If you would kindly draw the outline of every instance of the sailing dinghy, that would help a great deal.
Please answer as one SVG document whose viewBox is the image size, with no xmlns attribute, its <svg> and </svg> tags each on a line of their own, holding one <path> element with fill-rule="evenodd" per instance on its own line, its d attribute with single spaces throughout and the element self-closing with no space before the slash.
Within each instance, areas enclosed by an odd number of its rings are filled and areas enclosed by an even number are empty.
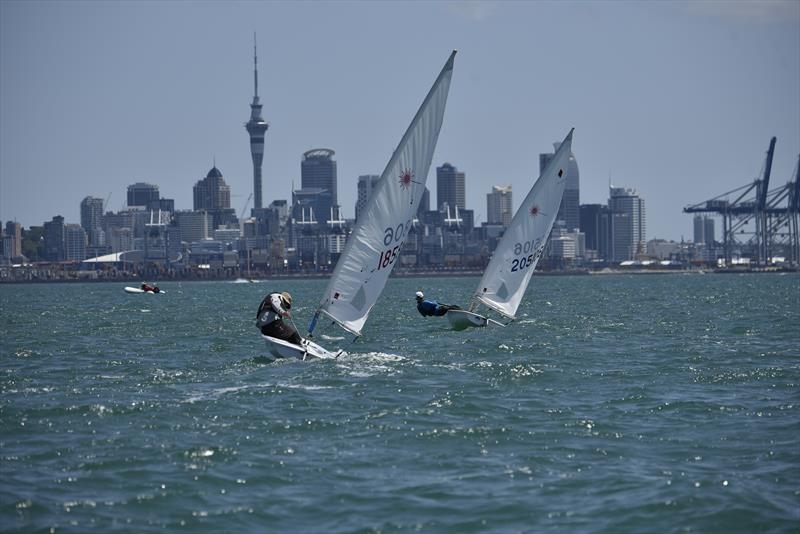
<svg viewBox="0 0 800 534">
<path fill-rule="evenodd" d="M 263 335 L 272 354 L 278 357 L 302 359 L 326 359 L 338 357 L 339 352 L 331 352 L 310 339 L 319 319 L 329 319 L 358 338 L 370 312 L 383 290 L 407 237 L 422 196 L 441 127 L 452 74 L 455 52 L 453 51 L 392 155 L 357 222 L 336 265 L 332 276 L 308 329 L 308 337 L 299 345 Z"/>
<path fill-rule="evenodd" d="M 496 249 L 472 298 L 468 310 L 450 310 L 445 314 L 454 330 L 463 330 L 470 327 L 484 327 L 489 324 L 504 325 L 476 312 L 480 304 L 495 311 L 511 321 L 515 320 L 515 315 L 537 263 L 543 252 L 556 217 L 565 187 L 567 167 L 571 153 L 573 128 L 558 148 L 555 154 L 531 189 L 513 218 Z"/>
</svg>

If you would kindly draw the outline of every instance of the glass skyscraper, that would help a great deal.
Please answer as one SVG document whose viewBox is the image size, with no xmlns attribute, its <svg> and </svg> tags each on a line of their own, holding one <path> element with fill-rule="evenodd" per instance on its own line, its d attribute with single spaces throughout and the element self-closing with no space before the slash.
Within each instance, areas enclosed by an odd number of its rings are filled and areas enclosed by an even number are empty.
<svg viewBox="0 0 800 534">
<path fill-rule="evenodd" d="M 330 149 L 321 148 L 310 150 L 304 153 L 301 163 L 301 185 L 302 189 L 318 188 L 327 190 L 330 193 L 332 205 L 338 206 L 337 187 L 337 166 L 336 162 L 333 158 L 335 151 Z M 326 213 L 324 214 L 315 214 L 322 220 L 327 220 L 330 214 Z"/>
<path fill-rule="evenodd" d="M 611 233 L 611 261 L 620 261 L 635 260 L 637 255 L 645 252 L 646 234 L 645 207 L 644 199 L 640 197 L 635 189 L 616 187 L 610 187 L 609 207 L 612 216 Z"/>
<path fill-rule="evenodd" d="M 445 163 L 436 169 L 437 177 L 437 208 L 441 211 L 446 202 L 453 211 L 457 205 L 460 211 L 465 209 L 465 172 L 459 172 L 457 168 L 449 163 Z"/>
</svg>

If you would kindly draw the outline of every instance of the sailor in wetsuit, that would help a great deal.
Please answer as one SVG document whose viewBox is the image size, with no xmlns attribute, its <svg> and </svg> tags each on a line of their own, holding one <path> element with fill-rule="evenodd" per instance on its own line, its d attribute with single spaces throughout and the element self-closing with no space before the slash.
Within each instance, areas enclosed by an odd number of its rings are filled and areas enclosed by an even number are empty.
<svg viewBox="0 0 800 534">
<path fill-rule="evenodd" d="M 283 317 L 291 318 L 290 307 L 291 309 L 292 297 L 288 292 L 279 293 L 275 292 L 267 295 L 262 301 L 258 309 L 256 326 L 261 330 L 262 334 L 287 341 L 299 345 L 303 340 L 294 327 L 284 322 Z"/>
<path fill-rule="evenodd" d="M 141 289 L 146 292 L 151 292 L 156 293 L 160 292 L 160 289 L 156 286 L 152 286 L 146 283 L 142 283 L 141 285 Z"/>
<path fill-rule="evenodd" d="M 461 308 L 455 305 L 441 304 L 436 301 L 424 300 L 424 293 L 417 290 L 416 295 L 417 308 L 420 314 L 424 316 L 442 316 L 452 309 L 456 310 Z"/>
</svg>

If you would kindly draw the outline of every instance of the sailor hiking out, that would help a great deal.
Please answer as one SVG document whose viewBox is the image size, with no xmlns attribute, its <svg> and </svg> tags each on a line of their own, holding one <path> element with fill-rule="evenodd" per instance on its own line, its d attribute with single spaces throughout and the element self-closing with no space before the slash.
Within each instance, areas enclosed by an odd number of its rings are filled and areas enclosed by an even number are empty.
<svg viewBox="0 0 800 534">
<path fill-rule="evenodd" d="M 425 300 L 424 295 L 422 291 L 417 291 L 416 296 L 417 308 L 420 314 L 424 316 L 443 316 L 451 309 L 456 310 L 461 309 L 460 307 L 455 305 L 441 304 L 434 300 Z"/>
<path fill-rule="evenodd" d="M 267 295 L 262 301 L 258 309 L 256 326 L 261 329 L 261 334 L 283 340 L 299 345 L 302 343 L 302 339 L 293 326 L 286 324 L 283 320 L 284 317 L 291 318 L 291 312 L 292 296 L 287 292 L 275 292 Z"/>
</svg>

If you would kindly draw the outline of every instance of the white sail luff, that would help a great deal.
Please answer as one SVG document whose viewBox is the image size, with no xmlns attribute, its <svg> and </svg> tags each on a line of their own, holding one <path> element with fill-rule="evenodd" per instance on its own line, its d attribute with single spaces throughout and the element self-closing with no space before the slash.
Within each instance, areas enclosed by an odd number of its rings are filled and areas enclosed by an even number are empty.
<svg viewBox="0 0 800 534">
<path fill-rule="evenodd" d="M 399 261 L 400 252 L 418 208 L 441 127 L 452 74 L 455 51 L 453 51 L 392 155 L 346 243 L 320 304 L 319 310 L 350 332 L 359 335 L 372 308 L 383 290 L 394 264 Z"/>
<path fill-rule="evenodd" d="M 513 320 L 539 258 L 543 252 L 554 223 L 565 187 L 568 160 L 571 154 L 572 130 L 571 130 L 523 201 L 505 232 L 492 257 L 476 290 L 474 299 Z"/>
</svg>

